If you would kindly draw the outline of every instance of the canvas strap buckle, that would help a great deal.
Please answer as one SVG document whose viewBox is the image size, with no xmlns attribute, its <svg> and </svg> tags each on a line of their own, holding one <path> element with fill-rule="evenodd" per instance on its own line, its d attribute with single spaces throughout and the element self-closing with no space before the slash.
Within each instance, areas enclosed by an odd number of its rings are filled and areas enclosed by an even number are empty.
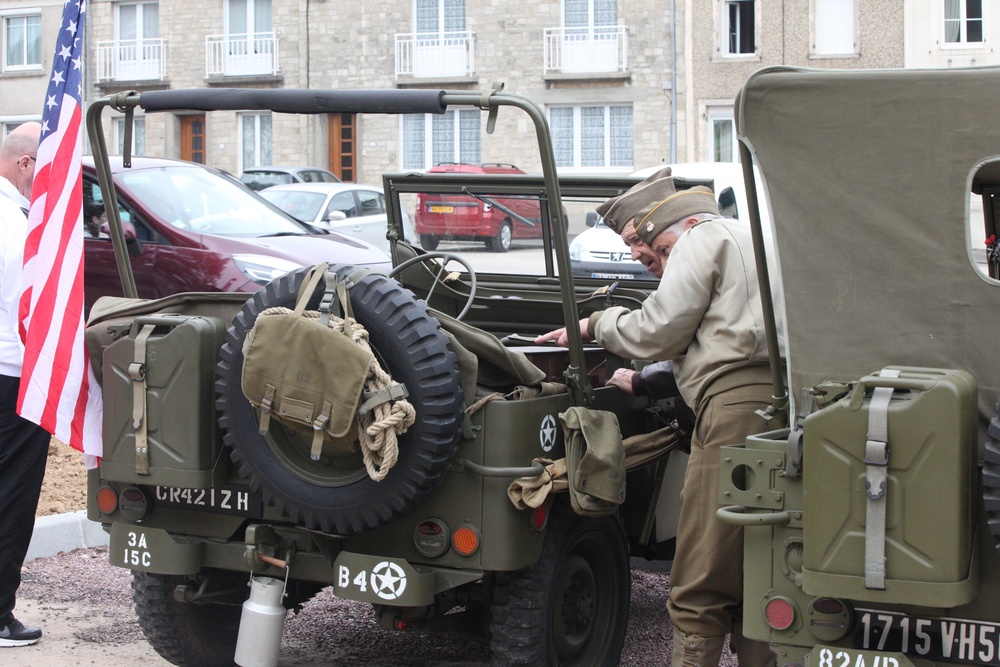
<svg viewBox="0 0 1000 667">
<path fill-rule="evenodd" d="M 888 428 L 888 413 L 894 389 L 890 387 L 875 387 L 869 406 L 868 431 L 865 446 L 864 462 L 866 466 L 865 491 L 866 495 L 865 562 L 865 588 L 884 590 L 886 569 L 885 545 L 886 535 L 886 501 L 889 453 Z M 882 369 L 879 377 L 890 378 L 899 378 L 899 371 L 894 369 Z"/>
<path fill-rule="evenodd" d="M 135 473 L 141 475 L 149 475 L 148 436 L 146 401 L 146 386 L 147 368 L 145 362 L 148 339 L 155 329 L 155 324 L 145 324 L 136 336 L 134 346 L 134 361 L 128 367 L 129 376 L 132 381 L 132 404 L 133 409 L 132 418 L 132 425 L 135 441 Z"/>
<path fill-rule="evenodd" d="M 404 399 L 408 397 L 408 391 L 404 384 L 394 384 L 381 390 L 374 392 L 362 392 L 362 397 L 363 401 L 357 411 L 359 416 L 364 416 L 378 405 L 391 401 Z"/>
<path fill-rule="evenodd" d="M 324 402 L 320 413 L 313 422 L 313 435 L 310 456 L 311 460 L 319 461 L 325 436 L 324 430 L 327 423 L 330 419 L 330 415 L 332 411 L 332 405 L 328 402 Z"/>
<path fill-rule="evenodd" d="M 272 384 L 267 384 L 265 388 L 265 393 L 261 401 L 261 414 L 259 426 L 259 434 L 263 436 L 267 433 L 269 426 L 270 418 L 273 411 L 276 388 Z"/>
</svg>

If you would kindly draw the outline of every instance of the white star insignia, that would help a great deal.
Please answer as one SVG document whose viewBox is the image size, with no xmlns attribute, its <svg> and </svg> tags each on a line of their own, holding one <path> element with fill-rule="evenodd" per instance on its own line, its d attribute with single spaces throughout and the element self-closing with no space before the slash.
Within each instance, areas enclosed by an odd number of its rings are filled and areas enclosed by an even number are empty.
<svg viewBox="0 0 1000 667">
<path fill-rule="evenodd" d="M 55 96 L 49 96 L 47 102 L 46 101 L 46 106 L 50 109 L 53 107 L 58 106 L 58 104 L 55 99 Z"/>
</svg>

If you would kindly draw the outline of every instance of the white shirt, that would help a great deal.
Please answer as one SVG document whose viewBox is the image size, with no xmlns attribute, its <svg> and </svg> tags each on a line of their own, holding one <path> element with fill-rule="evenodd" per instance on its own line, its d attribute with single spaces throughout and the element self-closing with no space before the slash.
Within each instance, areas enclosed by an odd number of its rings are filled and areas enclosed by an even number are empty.
<svg viewBox="0 0 1000 667">
<path fill-rule="evenodd" d="M 20 280 L 24 245 L 27 233 L 27 220 L 21 208 L 28 208 L 29 202 L 7 179 L 0 177 L 0 374 L 12 377 L 20 377 L 24 350 L 18 330 L 18 308 L 21 288 Z"/>
</svg>

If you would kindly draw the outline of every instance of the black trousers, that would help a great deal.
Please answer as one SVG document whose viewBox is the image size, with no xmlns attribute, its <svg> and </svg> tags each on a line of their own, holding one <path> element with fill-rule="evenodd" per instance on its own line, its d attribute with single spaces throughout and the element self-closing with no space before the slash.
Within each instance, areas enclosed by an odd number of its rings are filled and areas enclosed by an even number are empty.
<svg viewBox="0 0 1000 667">
<path fill-rule="evenodd" d="M 16 412 L 19 378 L 0 375 L 0 623 L 4 623 L 15 607 L 15 595 L 21 580 L 21 570 L 31 537 L 49 448 L 50 434 L 39 426 L 20 417 Z"/>
</svg>

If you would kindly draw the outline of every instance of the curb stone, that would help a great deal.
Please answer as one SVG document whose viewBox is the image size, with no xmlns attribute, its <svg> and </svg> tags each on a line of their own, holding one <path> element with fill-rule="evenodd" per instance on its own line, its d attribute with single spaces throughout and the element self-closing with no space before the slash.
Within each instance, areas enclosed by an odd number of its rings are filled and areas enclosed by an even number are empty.
<svg viewBox="0 0 1000 667">
<path fill-rule="evenodd" d="M 32 536 L 25 559 L 25 563 L 35 559 L 54 556 L 60 553 L 82 548 L 90 548 L 109 545 L 109 535 L 104 531 L 99 523 L 89 521 L 86 516 L 86 509 L 81 511 L 36 517 Z"/>
</svg>

